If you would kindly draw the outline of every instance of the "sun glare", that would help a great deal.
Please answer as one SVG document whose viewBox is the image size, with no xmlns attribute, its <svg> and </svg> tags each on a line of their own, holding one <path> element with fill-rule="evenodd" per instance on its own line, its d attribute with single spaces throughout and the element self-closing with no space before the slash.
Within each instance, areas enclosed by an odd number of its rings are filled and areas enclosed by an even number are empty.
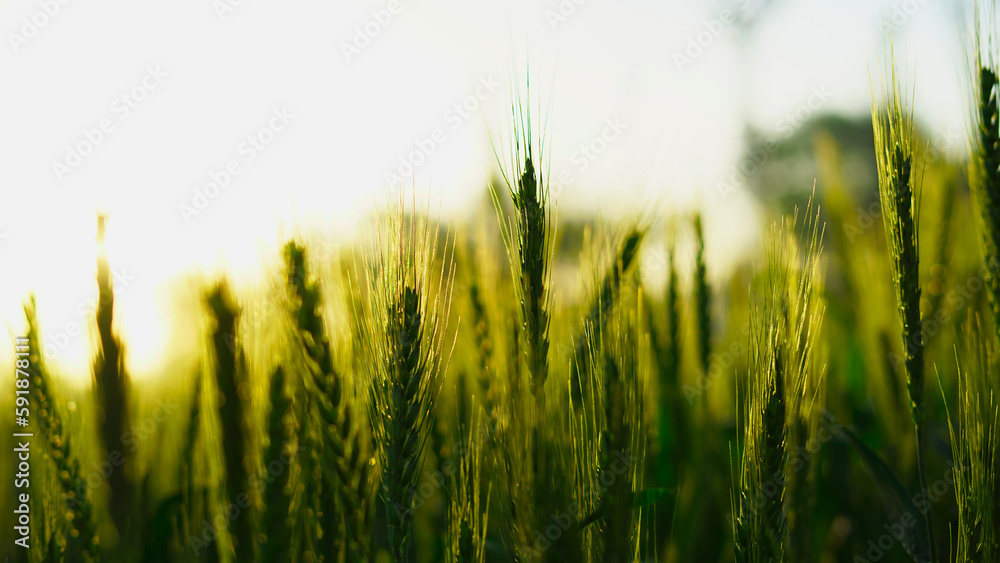
<svg viewBox="0 0 1000 563">
<path fill-rule="evenodd" d="M 31 42 L 33 65 L 5 54 L 13 81 L 41 75 L 40 98 L 9 90 L 0 95 L 11 106 L 28 108 L 9 124 L 25 133 L 16 146 L 0 140 L 7 155 L 31 151 L 42 159 L 15 159 L 0 175 L 5 191 L 27 185 L 0 214 L 0 255 L 19 272 L 0 281 L 3 315 L 12 332 L 23 323 L 22 304 L 30 293 L 36 295 L 48 359 L 82 384 L 89 379 L 96 261 L 95 218 L 99 212 L 108 216 L 106 253 L 114 275 L 117 317 L 131 367 L 141 377 L 162 367 L 173 334 L 184 331 L 171 311 L 177 289 L 192 278 L 213 279 L 226 274 L 238 284 L 252 284 L 277 262 L 282 241 L 289 233 L 315 231 L 349 240 L 388 184 L 400 180 L 425 189 L 441 202 L 446 216 L 461 219 L 486 202 L 486 184 L 496 172 L 493 146 L 504 137 L 513 92 L 530 76 L 537 129 L 545 133 L 548 176 L 555 181 L 554 200 L 565 217 L 594 211 L 620 217 L 654 208 L 684 215 L 698 209 L 720 216 L 708 219 L 715 273 L 724 272 L 757 243 L 761 230 L 745 213 L 751 197 L 737 175 L 745 121 L 766 133 L 783 135 L 782 118 L 807 102 L 810 91 L 829 86 L 836 95 L 815 111 L 866 111 L 867 87 L 863 71 L 872 41 L 853 42 L 835 54 L 807 40 L 801 27 L 777 23 L 821 18 L 837 22 L 838 32 L 867 37 L 877 13 L 853 1 L 843 7 L 795 5 L 775 9 L 758 37 L 735 28 L 713 33 L 715 15 L 691 3 L 671 10 L 650 1 L 627 8 L 595 4 L 552 15 L 525 2 L 505 6 L 468 6 L 456 12 L 433 3 L 428 12 L 405 8 L 392 19 L 394 31 L 369 42 L 358 39 L 372 15 L 361 9 L 331 8 L 326 17 L 358 23 L 359 32 L 328 36 L 323 16 L 293 23 L 273 8 L 240 10 L 223 28 L 196 25 L 188 42 L 157 31 L 134 39 L 133 48 L 112 51 L 89 43 L 63 58 L 43 38 Z M 479 35 L 462 30 L 475 23 L 516 17 L 525 21 L 527 44 L 505 27 L 485 26 Z M 284 41 L 252 33 L 256 22 L 303 41 Z M 100 10 L 70 16 L 108 33 Z M 326 67 L 303 68 L 320 47 L 331 51 Z M 586 30 L 597 24 L 616 30 L 595 43 Z M 961 114 L 942 117 L 939 103 L 930 105 L 937 121 L 961 123 Z M 75 91 L 72 103 L 55 104 L 52 91 Z M 52 164 L 65 164 L 67 150 L 75 155 L 72 168 L 53 175 Z M 952 92 L 925 83 L 934 100 L 946 100 Z M 817 56 L 832 61 L 805 72 L 803 65 Z M 733 9 L 752 14 L 756 3 L 736 2 Z M 659 20 L 671 21 L 668 34 L 649 26 Z M 919 31 L 928 24 L 922 13 L 913 27 Z M 947 60 L 934 56 L 928 64 L 945 65 Z M 304 37 L 327 37 L 322 45 Z M 233 49 L 216 49 L 224 39 Z"/>
</svg>

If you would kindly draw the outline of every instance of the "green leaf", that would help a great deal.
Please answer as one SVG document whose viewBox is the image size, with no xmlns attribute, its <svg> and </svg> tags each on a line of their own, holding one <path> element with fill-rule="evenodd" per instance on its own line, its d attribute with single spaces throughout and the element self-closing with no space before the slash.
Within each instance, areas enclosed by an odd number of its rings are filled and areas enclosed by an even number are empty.
<svg viewBox="0 0 1000 563">
<path fill-rule="evenodd" d="M 652 488 L 633 493 L 632 500 L 629 506 L 633 509 L 644 508 L 676 494 L 676 490 L 665 488 Z M 570 537 L 581 531 L 604 516 L 605 506 L 603 504 L 599 508 L 583 519 L 579 522 L 570 535 Z"/>
<path fill-rule="evenodd" d="M 841 433 L 859 454 L 866 470 L 874 479 L 885 508 L 887 518 L 894 532 L 898 531 L 902 537 L 897 538 L 911 557 L 918 563 L 929 563 L 931 559 L 929 539 L 924 524 L 924 514 L 915 505 L 910 495 L 892 471 L 886 465 L 881 458 L 848 429 L 840 427 Z"/>
<path fill-rule="evenodd" d="M 179 493 L 171 496 L 161 502 L 154 513 L 148 520 L 145 535 L 143 561 L 150 562 L 168 561 L 170 553 L 169 544 L 174 532 L 175 516 L 179 514 L 183 506 L 183 498 Z"/>
<path fill-rule="evenodd" d="M 651 488 L 634 493 L 632 498 L 631 509 L 644 508 L 652 505 L 665 499 L 675 496 L 677 492 L 673 489 L 663 488 Z"/>
</svg>

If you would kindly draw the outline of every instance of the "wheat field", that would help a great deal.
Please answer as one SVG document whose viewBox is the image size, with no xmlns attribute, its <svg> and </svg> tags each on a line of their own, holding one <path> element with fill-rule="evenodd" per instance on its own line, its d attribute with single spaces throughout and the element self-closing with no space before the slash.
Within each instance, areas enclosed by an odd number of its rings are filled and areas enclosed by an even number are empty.
<svg viewBox="0 0 1000 563">
<path fill-rule="evenodd" d="M 196 368 L 157 386 L 131 380 L 126 360 L 130 343 L 119 334 L 109 254 L 96 255 L 97 304 L 90 316 L 92 379 L 83 390 L 70 386 L 39 350 L 45 334 L 32 297 L 23 304 L 26 327 L 8 385 L 22 394 L 4 394 L 0 404 L 20 414 L 2 417 L 5 477 L 0 487 L 5 561 L 138 562 L 438 562 L 701 562 L 998 562 L 1000 557 L 1000 60 L 992 3 L 982 2 L 968 43 L 965 82 L 970 108 L 966 161 L 929 155 L 927 135 L 912 116 L 921 81 L 907 80 L 890 54 L 871 70 L 871 146 L 864 146 L 878 191 L 862 201 L 849 183 L 838 138 L 817 133 L 805 148 L 817 161 L 815 184 L 800 187 L 797 205 L 771 206 L 761 254 L 719 284 L 705 256 L 713 244 L 700 214 L 638 215 L 628 220 L 562 224 L 552 191 L 539 117 L 518 96 L 511 104 L 511 139 L 494 139 L 498 172 L 474 223 L 457 226 L 441 220 L 417 189 L 403 189 L 370 221 L 358 244 L 337 253 L 319 252 L 307 233 L 289 238 L 262 288 L 238 292 L 224 274 L 203 287 L 194 330 L 201 344 Z M 647 283 L 654 269 L 663 283 Z"/>
</svg>

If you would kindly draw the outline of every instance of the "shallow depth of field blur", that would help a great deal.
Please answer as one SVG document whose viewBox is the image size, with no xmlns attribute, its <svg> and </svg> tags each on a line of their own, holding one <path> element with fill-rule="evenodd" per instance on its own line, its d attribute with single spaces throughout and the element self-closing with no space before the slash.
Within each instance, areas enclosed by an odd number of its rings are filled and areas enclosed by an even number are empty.
<svg viewBox="0 0 1000 563">
<path fill-rule="evenodd" d="M 1 349 L 0 436 L 0 556 L 13 561 L 918 561 L 1000 561 L 1000 355 L 1000 137 L 997 20 L 992 1 L 741 0 L 702 2 L 535 0 L 480 6 L 441 0 L 365 2 L 350 6 L 298 6 L 219 0 L 159 7 L 18 2 L 0 9 L 9 42 L 0 59 L 11 86 L 0 93 L 5 111 L 0 216 L 0 307 L 12 344 Z M 30 477 L 17 476 L 16 432 L 31 432 Z M 17 357 L 16 337 L 29 339 L 30 355 Z"/>
</svg>

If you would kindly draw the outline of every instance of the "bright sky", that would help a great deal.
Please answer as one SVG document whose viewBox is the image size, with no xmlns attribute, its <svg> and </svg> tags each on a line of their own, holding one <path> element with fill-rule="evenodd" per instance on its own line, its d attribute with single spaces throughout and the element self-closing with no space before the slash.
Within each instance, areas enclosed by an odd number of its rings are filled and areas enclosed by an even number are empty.
<svg viewBox="0 0 1000 563">
<path fill-rule="evenodd" d="M 384 201 L 394 174 L 441 202 L 444 216 L 461 217 L 481 196 L 494 165 L 489 137 L 506 137 L 511 88 L 523 84 L 530 63 L 532 107 L 545 132 L 560 207 L 612 215 L 652 207 L 667 210 L 711 206 L 709 242 L 720 265 L 750 245 L 757 231 L 745 193 L 721 199 L 714 186 L 734 168 L 744 119 L 780 135 L 811 111 L 868 112 L 868 75 L 881 41 L 879 13 L 893 17 L 898 50 L 917 79 L 916 110 L 937 129 L 963 130 L 961 59 L 954 2 L 939 0 L 784 0 L 761 12 L 760 1 L 552 0 L 477 2 L 454 0 L 371 0 L 347 2 L 234 0 L 180 0 L 164 3 L 126 1 L 8 0 L 0 6 L 1 113 L 0 218 L 0 310 L 11 333 L 22 331 L 20 305 L 31 290 L 37 294 L 50 362 L 84 379 L 88 376 L 90 302 L 96 297 L 94 235 L 98 210 L 108 214 L 108 251 L 118 286 L 118 313 L 134 373 L 148 372 L 169 354 L 172 335 L 192 331 L 173 318 L 169 292 L 182 272 L 227 270 L 246 279 L 291 232 L 316 228 L 349 237 L 378 198 Z M 742 29 L 729 15 L 748 16 L 754 24 Z"/>
</svg>

